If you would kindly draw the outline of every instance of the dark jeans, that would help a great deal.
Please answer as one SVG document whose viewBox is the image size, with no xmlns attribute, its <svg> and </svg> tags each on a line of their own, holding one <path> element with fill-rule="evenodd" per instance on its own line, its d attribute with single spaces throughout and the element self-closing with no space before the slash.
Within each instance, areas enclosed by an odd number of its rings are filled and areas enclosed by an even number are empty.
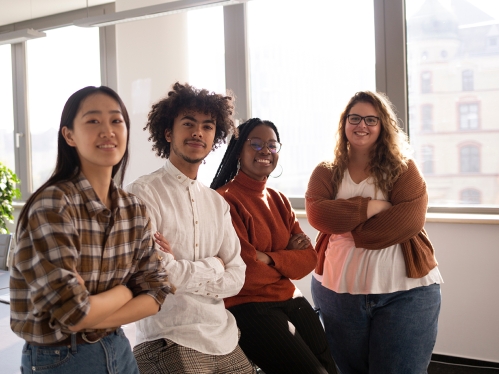
<svg viewBox="0 0 499 374">
<path fill-rule="evenodd" d="M 335 365 L 331 356 L 324 330 L 316 313 L 304 297 L 300 297 L 280 302 L 260 302 L 241 304 L 228 309 L 234 315 L 241 333 L 239 344 L 247 356 L 267 374 L 284 373 L 288 374 L 297 373 L 305 373 L 309 374 L 318 373 L 336 373 Z"/>
<path fill-rule="evenodd" d="M 346 293 L 337 293 L 322 286 L 320 282 L 312 277 L 312 294 L 315 305 L 320 307 L 320 312 L 335 361 L 342 374 L 379 374 L 419 374 L 426 373 L 437 336 L 438 317 L 441 303 L 440 285 L 436 284 L 385 294 L 353 295 Z"/>
</svg>

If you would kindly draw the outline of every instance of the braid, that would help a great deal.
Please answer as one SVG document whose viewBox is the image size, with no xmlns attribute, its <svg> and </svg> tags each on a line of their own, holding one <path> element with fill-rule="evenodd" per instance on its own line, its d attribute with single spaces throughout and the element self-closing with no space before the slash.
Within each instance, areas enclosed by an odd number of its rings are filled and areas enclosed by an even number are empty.
<svg viewBox="0 0 499 374">
<path fill-rule="evenodd" d="M 236 175 L 238 171 L 237 164 L 240 155 L 245 142 L 247 141 L 249 135 L 254 128 L 260 125 L 265 125 L 271 127 L 276 134 L 278 142 L 280 141 L 279 134 L 274 124 L 269 121 L 263 121 L 258 118 L 252 118 L 242 124 L 238 127 L 236 132 L 229 142 L 227 149 L 219 167 L 211 184 L 210 187 L 215 190 L 232 180 Z"/>
</svg>

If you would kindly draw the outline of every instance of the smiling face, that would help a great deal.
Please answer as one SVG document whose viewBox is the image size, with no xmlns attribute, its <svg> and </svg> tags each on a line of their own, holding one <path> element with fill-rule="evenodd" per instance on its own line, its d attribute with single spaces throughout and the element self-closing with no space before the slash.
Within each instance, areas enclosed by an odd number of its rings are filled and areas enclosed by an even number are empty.
<svg viewBox="0 0 499 374">
<path fill-rule="evenodd" d="M 379 136 L 381 129 L 381 124 L 380 120 L 376 126 L 366 126 L 364 119 L 357 125 L 351 125 L 346 118 L 345 130 L 345 134 L 350 144 L 350 148 L 354 151 L 369 151 L 375 144 Z M 352 106 L 352 107 L 348 114 L 356 114 L 362 117 L 369 116 L 379 116 L 376 110 L 372 104 L 364 102 L 359 102 Z"/>
<path fill-rule="evenodd" d="M 62 134 L 68 144 L 76 149 L 81 165 L 82 172 L 87 176 L 93 173 L 102 172 L 111 174 L 113 166 L 118 164 L 121 160 L 126 150 L 127 134 L 127 129 L 119 103 L 109 96 L 102 93 L 96 93 L 89 96 L 82 101 L 78 111 L 73 121 L 73 130 L 66 127 L 62 127 Z"/>
<path fill-rule="evenodd" d="M 266 144 L 260 151 L 257 151 L 251 147 L 250 143 L 246 138 L 240 154 L 240 170 L 255 180 L 263 180 L 267 178 L 270 173 L 274 170 L 277 165 L 279 154 L 277 153 L 271 153 Z M 247 138 L 259 138 L 264 142 L 277 141 L 277 137 L 273 129 L 266 125 L 262 124 L 255 127 L 250 133 Z"/>
<path fill-rule="evenodd" d="M 216 131 L 216 122 L 210 114 L 188 111 L 183 111 L 174 119 L 173 128 L 165 131 L 165 138 L 171 145 L 171 150 L 169 158 L 174 166 L 188 176 L 194 179 L 191 175 L 194 165 L 196 170 L 194 178 L 197 173 L 197 168 L 210 152 L 212 149 Z"/>
</svg>

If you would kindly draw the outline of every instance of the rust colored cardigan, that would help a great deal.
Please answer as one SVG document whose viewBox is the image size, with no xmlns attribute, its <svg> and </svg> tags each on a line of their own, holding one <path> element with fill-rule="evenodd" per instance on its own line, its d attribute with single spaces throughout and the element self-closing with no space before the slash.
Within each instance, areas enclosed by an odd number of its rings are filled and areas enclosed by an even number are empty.
<svg viewBox="0 0 499 374">
<path fill-rule="evenodd" d="M 309 223 L 320 232 L 315 247 L 318 254 L 318 263 L 315 270 L 317 274 L 323 275 L 325 253 L 331 234 L 352 233 L 356 247 L 372 250 L 378 250 L 400 243 L 403 253 L 408 278 L 419 278 L 428 274 L 437 264 L 432 245 L 423 227 L 424 226 L 428 200 L 425 182 L 414 162 L 410 160 L 408 164 L 408 168 L 397 180 L 394 184 L 388 200 L 392 203 L 392 207 L 372 217 L 367 220 L 367 206 L 370 198 L 356 197 L 335 200 L 331 181 L 332 177 L 331 167 L 323 162 L 316 167 L 311 176 L 306 194 L 306 210 Z"/>
<path fill-rule="evenodd" d="M 281 193 L 271 188 L 266 188 L 266 181 L 256 181 L 240 171 L 234 179 L 217 190 L 229 204 L 233 225 L 241 243 L 241 256 L 247 265 L 245 283 L 239 294 L 224 300 L 226 308 L 245 303 L 254 302 L 274 302 L 288 300 L 293 297 L 295 286 L 290 279 L 299 279 L 309 274 L 317 264 L 317 255 L 312 245 L 305 249 L 286 250 L 291 235 L 303 232 L 288 199 Z M 256 250 L 265 252 L 275 263 L 271 266 L 256 260 Z"/>
</svg>

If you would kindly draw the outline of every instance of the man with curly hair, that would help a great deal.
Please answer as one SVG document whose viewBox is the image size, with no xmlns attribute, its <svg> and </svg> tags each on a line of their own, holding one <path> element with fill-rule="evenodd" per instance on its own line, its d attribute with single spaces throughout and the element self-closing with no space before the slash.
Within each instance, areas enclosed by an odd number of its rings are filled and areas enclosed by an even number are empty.
<svg viewBox="0 0 499 374">
<path fill-rule="evenodd" d="M 235 127 L 231 117 L 234 109 L 231 97 L 218 94 L 176 82 L 167 96 L 152 106 L 145 129 L 149 129 L 149 138 L 157 155 L 166 159 L 165 165 L 151 174 L 142 176 L 127 186 L 127 190 L 135 194 L 146 204 L 157 243 L 165 261 L 170 280 L 177 288 L 176 294 L 165 301 L 160 312 L 154 316 L 137 322 L 137 344 L 133 349 L 141 373 L 254 373 L 254 369 L 238 345 L 238 330 L 234 316 L 225 309 L 223 299 L 237 294 L 243 286 L 246 266 L 240 255 L 240 243 L 233 227 L 228 205 L 218 193 L 196 180 L 199 167 L 207 155 L 225 141 L 226 136 L 234 132 Z"/>
</svg>

